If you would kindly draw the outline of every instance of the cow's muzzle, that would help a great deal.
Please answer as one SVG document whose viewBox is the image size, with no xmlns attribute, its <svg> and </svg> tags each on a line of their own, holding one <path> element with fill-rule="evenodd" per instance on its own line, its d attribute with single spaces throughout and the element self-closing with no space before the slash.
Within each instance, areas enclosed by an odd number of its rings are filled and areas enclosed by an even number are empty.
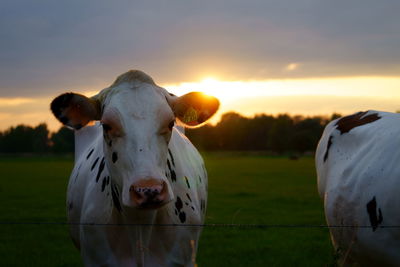
<svg viewBox="0 0 400 267">
<path fill-rule="evenodd" d="M 155 209 L 160 207 L 169 202 L 169 197 L 167 185 L 164 181 L 157 180 L 157 179 L 150 178 L 148 179 L 143 179 L 130 186 L 129 192 L 130 196 L 132 202 L 136 208 L 147 209 Z"/>
</svg>

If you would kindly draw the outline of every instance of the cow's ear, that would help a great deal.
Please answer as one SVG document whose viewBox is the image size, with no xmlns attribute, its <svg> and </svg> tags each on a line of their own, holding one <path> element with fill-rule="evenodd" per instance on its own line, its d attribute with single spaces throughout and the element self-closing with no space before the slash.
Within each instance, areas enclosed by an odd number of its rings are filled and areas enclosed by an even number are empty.
<svg viewBox="0 0 400 267">
<path fill-rule="evenodd" d="M 172 102 L 172 108 L 176 116 L 185 126 L 190 127 L 199 127 L 208 120 L 211 116 L 215 114 L 219 107 L 219 102 L 217 98 L 210 96 L 204 94 L 200 92 L 191 92 L 180 97 L 176 97 Z"/>
<path fill-rule="evenodd" d="M 101 116 L 100 111 L 100 105 L 99 101 L 92 98 L 88 98 L 84 95 L 73 93 L 65 93 L 55 98 L 52 102 L 50 106 L 53 113 L 56 118 L 62 123 L 67 126 L 71 127 L 75 129 L 80 129 L 88 123 L 93 120 L 99 120 Z"/>
</svg>

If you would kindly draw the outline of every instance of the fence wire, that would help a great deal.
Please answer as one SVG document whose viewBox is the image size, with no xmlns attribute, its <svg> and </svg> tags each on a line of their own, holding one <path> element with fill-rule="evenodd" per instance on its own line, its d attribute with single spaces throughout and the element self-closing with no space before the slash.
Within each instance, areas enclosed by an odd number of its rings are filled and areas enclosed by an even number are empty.
<svg viewBox="0 0 400 267">
<path fill-rule="evenodd" d="M 390 228 L 388 229 L 396 228 L 400 228 L 400 225 L 381 225 L 377 226 L 365 225 L 328 225 L 320 224 L 322 225 L 304 224 L 234 224 L 222 223 L 200 224 L 151 224 L 129 223 L 86 223 L 76 222 L 78 223 L 70 222 L 37 222 L 33 221 L 29 222 L 11 222 L 1 221 L 0 225 L 4 226 L 7 225 L 56 225 L 79 226 L 97 226 L 101 227 L 108 226 L 130 226 L 153 227 L 191 227 L 214 228 L 328 228 L 326 229 L 335 228 Z"/>
</svg>

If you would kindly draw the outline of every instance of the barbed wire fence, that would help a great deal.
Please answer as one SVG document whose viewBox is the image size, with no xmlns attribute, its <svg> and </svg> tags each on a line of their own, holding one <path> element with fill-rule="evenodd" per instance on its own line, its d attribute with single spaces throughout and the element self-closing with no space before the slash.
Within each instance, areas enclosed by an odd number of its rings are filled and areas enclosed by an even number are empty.
<svg viewBox="0 0 400 267">
<path fill-rule="evenodd" d="M 19 222 L 17 221 L 0 221 L 0 226 L 9 225 L 56 225 L 79 226 L 91 226 L 95 227 L 114 226 L 130 226 L 153 227 L 190 227 L 213 228 L 319 228 L 319 229 L 323 228 L 327 229 L 334 228 L 364 228 L 368 229 L 379 228 L 387 228 L 391 229 L 396 228 L 400 228 L 400 225 L 380 225 L 376 227 L 369 225 L 336 225 L 314 224 L 244 224 L 222 223 L 191 224 L 151 224 L 129 223 L 96 223 L 66 222 L 36 221 Z"/>
</svg>

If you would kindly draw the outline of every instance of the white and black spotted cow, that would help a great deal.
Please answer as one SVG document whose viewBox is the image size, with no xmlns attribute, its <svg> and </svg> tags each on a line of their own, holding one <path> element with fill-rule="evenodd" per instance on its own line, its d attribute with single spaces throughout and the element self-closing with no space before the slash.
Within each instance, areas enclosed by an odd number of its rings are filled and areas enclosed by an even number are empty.
<svg viewBox="0 0 400 267">
<path fill-rule="evenodd" d="M 318 188 L 320 196 L 324 199 L 325 214 L 328 225 L 333 226 L 330 230 L 333 243 L 339 254 L 344 264 L 356 263 L 360 266 L 400 266 L 400 228 L 387 226 L 400 226 L 400 114 L 374 111 L 362 112 L 335 120 L 328 124 L 319 143 L 316 154 L 316 164 L 318 176 Z"/>
<path fill-rule="evenodd" d="M 71 225 L 71 237 L 81 253 L 86 266 L 193 266 L 201 228 L 184 225 L 203 224 L 207 200 L 207 175 L 202 158 L 190 142 L 174 125 L 177 120 L 190 127 L 199 126 L 215 113 L 220 103 L 216 98 L 193 92 L 180 97 L 176 97 L 154 83 L 150 77 L 139 71 L 129 71 L 121 76 L 108 88 L 91 98 L 72 93 L 66 93 L 54 99 L 51 105 L 52 112 L 63 124 L 81 130 L 76 131 L 76 159 L 68 187 L 67 198 L 68 220 Z M 97 120 L 101 123 L 81 128 L 89 122 Z M 165 226 L 173 224 L 178 226 Z"/>
</svg>

